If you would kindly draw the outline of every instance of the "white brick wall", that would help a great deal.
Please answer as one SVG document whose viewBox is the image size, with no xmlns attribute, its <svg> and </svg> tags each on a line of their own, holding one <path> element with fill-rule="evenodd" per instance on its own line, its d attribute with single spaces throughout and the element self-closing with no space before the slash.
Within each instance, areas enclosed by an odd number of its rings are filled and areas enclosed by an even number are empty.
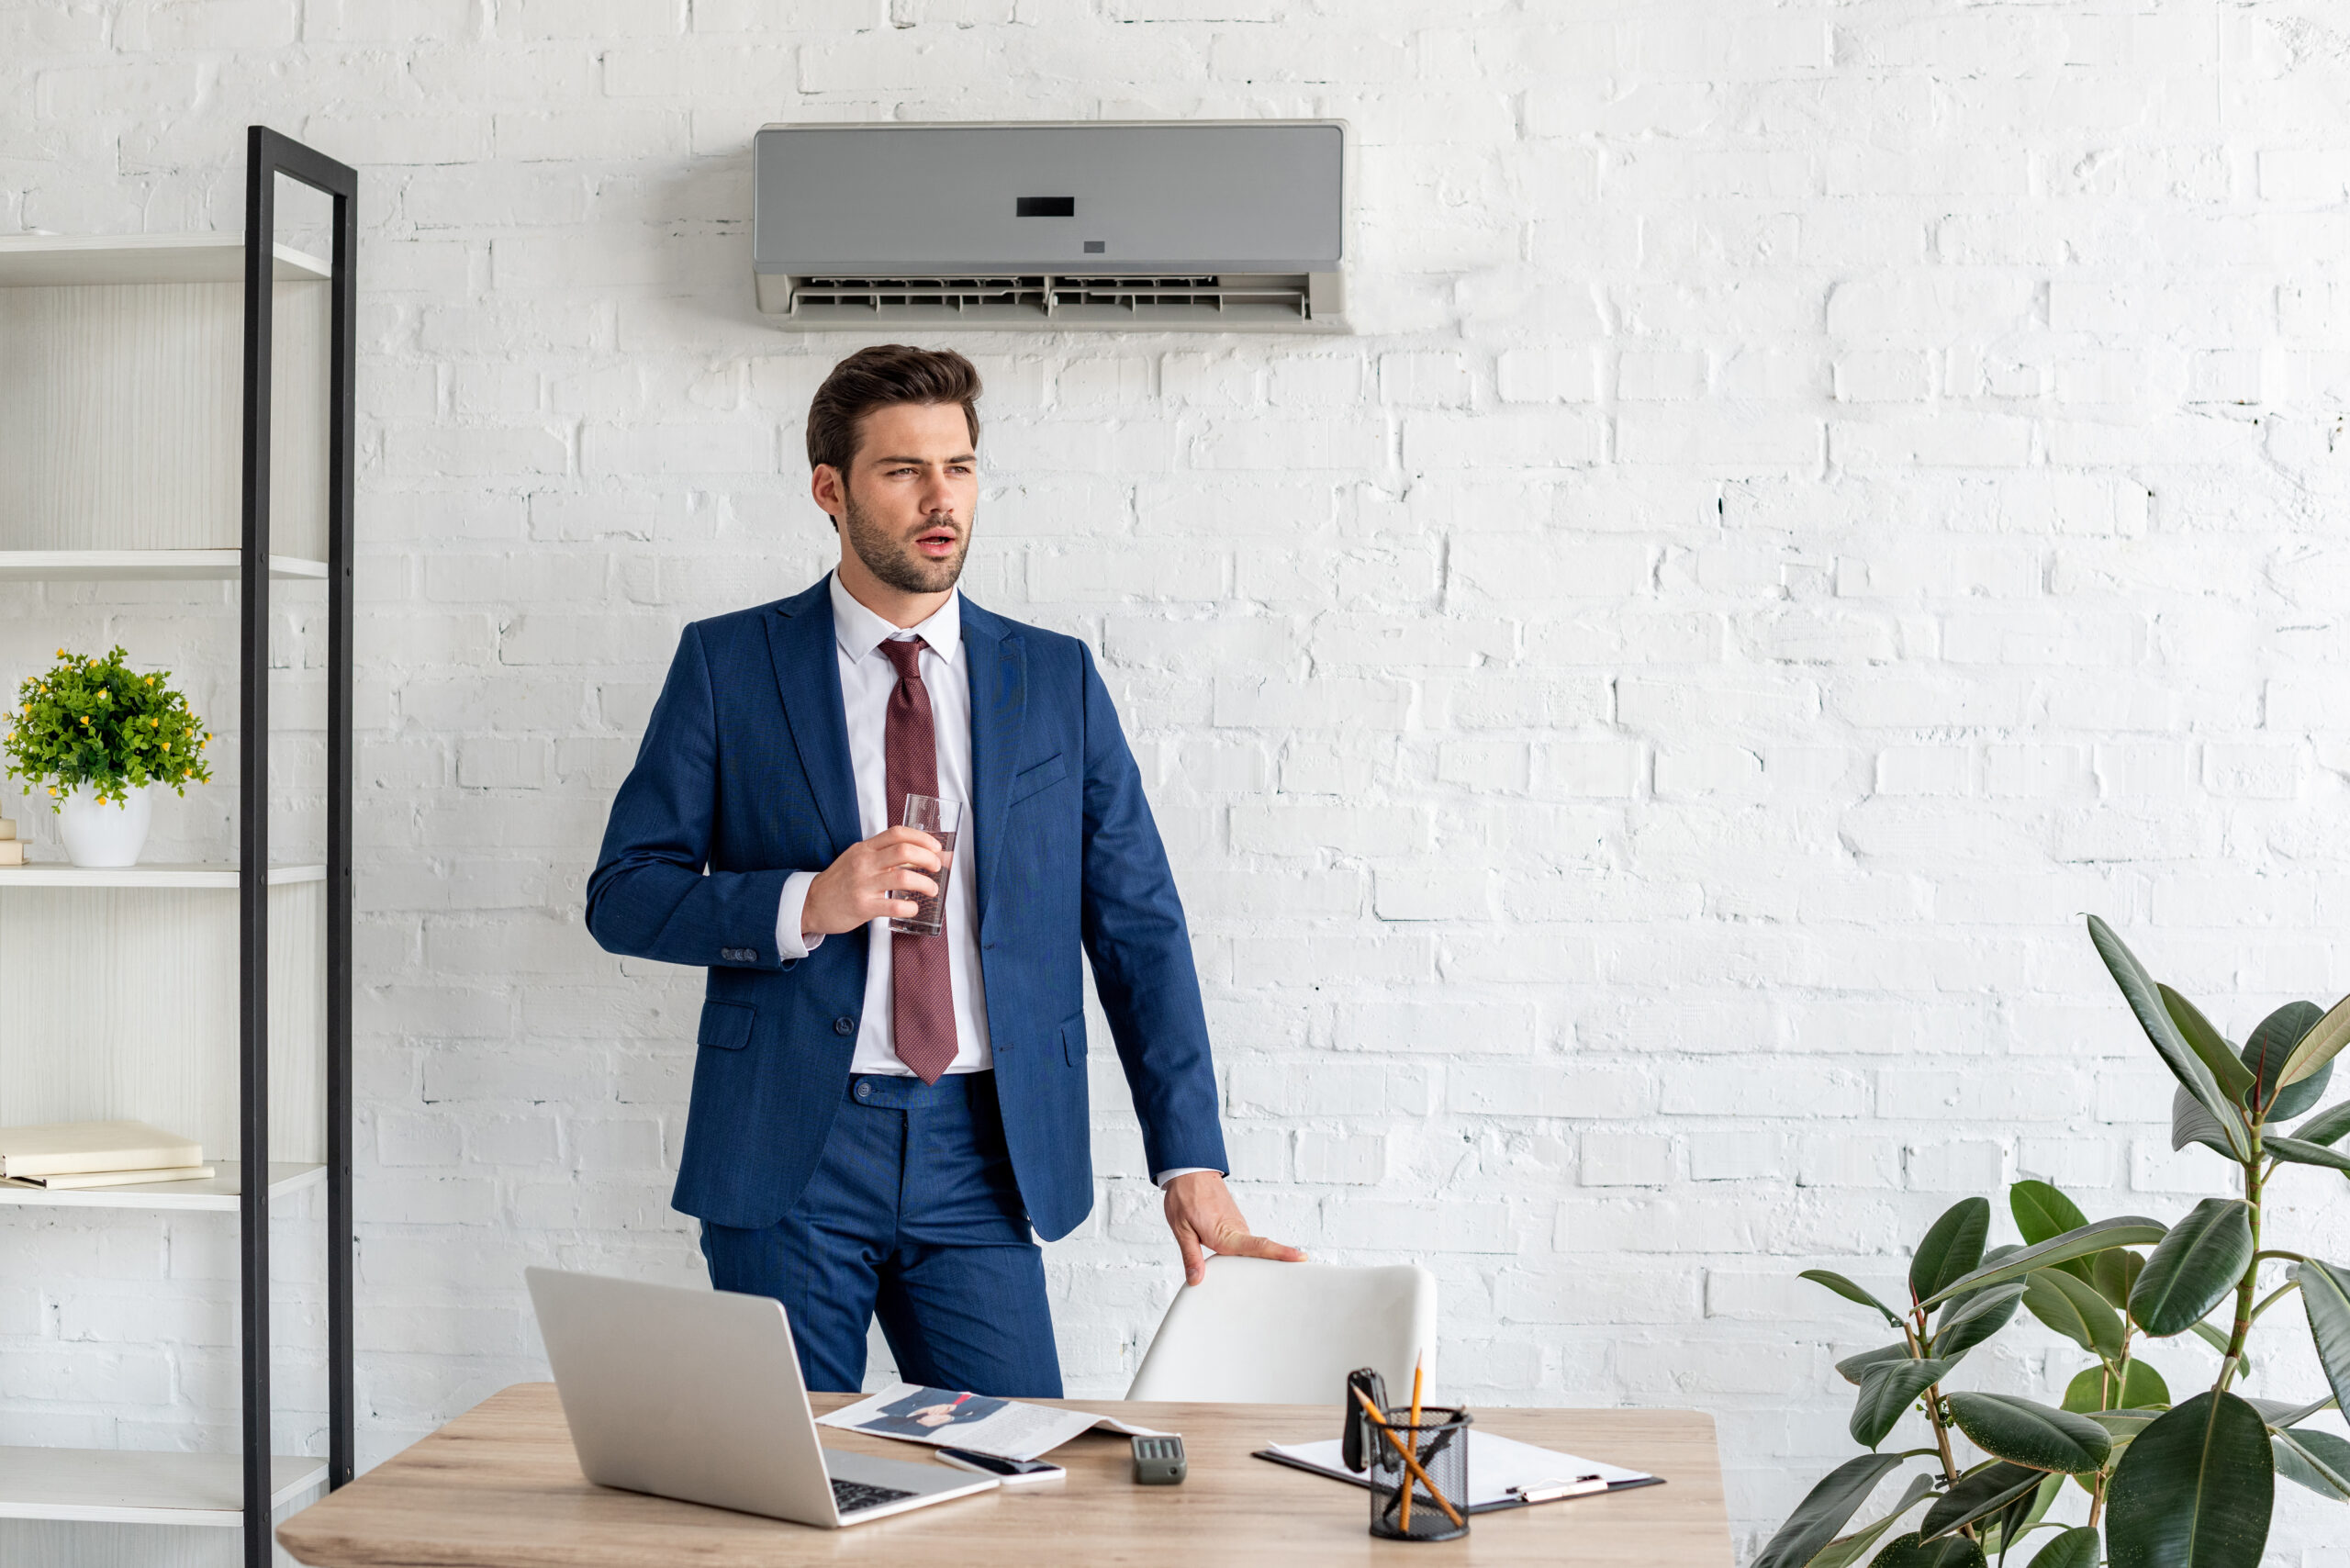
<svg viewBox="0 0 2350 1568">
<path fill-rule="evenodd" d="M 767 119 L 1345 115 L 1360 141 L 1352 339 L 924 334 L 979 357 L 991 387 L 975 598 L 1094 643 L 1143 758 L 1197 929 L 1245 1204 L 1260 1226 L 1341 1260 L 1424 1258 L 1444 1280 L 1446 1389 L 1473 1401 L 1695 1405 L 1718 1414 L 1742 1550 L 1847 1446 L 1834 1359 L 1871 1341 L 1866 1323 L 1793 1274 L 1820 1260 L 1890 1282 L 1908 1241 L 1954 1196 L 2044 1174 L 2099 1209 L 2177 1213 L 2210 1170 L 2163 1136 L 2166 1088 L 2079 935 L 2096 909 L 2238 1032 L 2275 1002 L 2350 987 L 2345 686 L 2343 421 L 2350 378 L 2350 35 L 2325 0 L 1688 1 L 1115 0 L 240 0 L 0 6 L 0 231 L 234 229 L 243 124 L 263 120 L 363 164 L 360 1167 L 362 1445 L 372 1462 L 541 1363 L 518 1272 L 534 1260 L 684 1279 L 699 1265 L 666 1193 L 682 1123 L 697 975 L 603 957 L 580 928 L 580 883 L 679 624 L 811 581 L 831 546 L 797 455 L 806 394 L 850 338 L 779 334 L 750 309 L 749 136 Z M 222 1278 L 196 1221 L 0 1219 L 0 1424 L 18 1440 L 185 1440 L 226 1420 Z M 1124 1114 L 1102 1116 L 1097 1217 L 1049 1257 L 1072 1388 L 1118 1391 L 1178 1277 Z M 6 588 L 11 680 L 52 634 L 175 636 L 148 594 Z M 2074 1359 L 2028 1327 L 1979 1366 L 2004 1387 L 2048 1389 Z M 2341 1190 L 2303 1177 L 2285 1227 L 2350 1255 Z M 2289 1495 L 2274 1560 L 2331 1562 L 2340 1519 Z M 2307 1354 L 2272 1355 L 2256 1389 L 2307 1393 Z M 223 813 L 190 807 L 173 831 L 220 832 Z M 2200 1352 L 2155 1352 L 2186 1383 Z"/>
</svg>

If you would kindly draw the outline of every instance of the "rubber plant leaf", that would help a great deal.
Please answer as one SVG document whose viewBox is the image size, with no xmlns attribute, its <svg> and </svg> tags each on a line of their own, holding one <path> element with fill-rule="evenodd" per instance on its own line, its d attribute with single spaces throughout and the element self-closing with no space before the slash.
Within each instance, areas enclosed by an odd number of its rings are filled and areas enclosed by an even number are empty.
<svg viewBox="0 0 2350 1568">
<path fill-rule="evenodd" d="M 2125 1215 L 2098 1221 L 2031 1247 L 2027 1247 L 1958 1279 L 1923 1305 L 1930 1307 L 1945 1297 L 2023 1278 L 2034 1271 L 2098 1253 L 2111 1248 L 2156 1243 L 2167 1234 L 2167 1226 L 2145 1216 Z"/>
<path fill-rule="evenodd" d="M 1912 1475 L 1908 1488 L 1890 1512 L 1868 1527 L 1832 1541 L 1808 1562 L 1804 1568 L 1847 1568 L 1860 1561 L 1884 1533 L 1921 1499 L 1933 1494 L 1933 1484 L 1924 1475 Z"/>
<path fill-rule="evenodd" d="M 2158 984 L 2157 991 L 2175 1026 L 2231 1101 L 2246 1104 L 2246 1094 L 2258 1081 L 2238 1053 L 2189 1000 L 2165 984 Z"/>
<path fill-rule="evenodd" d="M 1762 1551 L 1751 1568 L 1805 1568 L 1821 1549 L 1829 1545 L 1883 1478 L 1905 1463 L 1901 1455 L 1868 1453 L 1846 1462 L 1818 1482 Z"/>
<path fill-rule="evenodd" d="M 2264 1123 L 2290 1120 L 2307 1111 L 2322 1092 L 2324 1081 L 2330 1077 L 2331 1066 L 2286 1090 L 2279 1081 L 2293 1049 L 2322 1016 L 2322 1010 L 2309 1002 L 2295 1002 L 2277 1010 L 2255 1027 L 2243 1049 L 2242 1061 L 2255 1075 L 2255 1086 L 2246 1101 Z"/>
<path fill-rule="evenodd" d="M 2100 918 L 2091 914 L 2087 920 L 2092 941 L 2148 1037 L 2180 1084 L 2184 1084 L 2227 1131 L 2230 1148 L 2235 1159 L 2249 1157 L 2249 1131 L 2211 1073 L 2188 1044 L 2168 1014 L 2155 983 L 2129 948 Z"/>
<path fill-rule="evenodd" d="M 1867 1370 L 1880 1362 L 1915 1359 L 1907 1341 L 1847 1357 L 1835 1363 L 1835 1370 L 1848 1382 L 1857 1385 Z"/>
<path fill-rule="evenodd" d="M 1908 1275 L 1913 1299 L 1924 1304 L 1939 1300 L 1951 1285 L 1981 1264 L 1989 1226 L 1989 1204 L 1981 1196 L 1962 1200 L 1940 1216 L 1917 1246 Z"/>
<path fill-rule="evenodd" d="M 2126 1384 L 2118 1400 L 2109 1385 L 2110 1376 L 2101 1366 L 2089 1367 L 2076 1375 L 2069 1383 L 2062 1405 L 2065 1409 L 2078 1414 L 2093 1416 L 2110 1409 L 2135 1410 L 2150 1407 L 2166 1407 L 2172 1401 L 2165 1381 L 2152 1364 L 2133 1359 L 2128 1370 Z"/>
<path fill-rule="evenodd" d="M 2132 1442 L 2115 1471 L 2108 1491 L 2106 1524 L 2109 1568 L 2259 1568 L 2266 1540 L 2274 1498 L 2275 1465 L 2268 1430 L 2255 1408 L 2233 1394 L 2199 1394 L 2154 1420 Z"/>
<path fill-rule="evenodd" d="M 2335 1501 L 2350 1501 L 2350 1441 L 2329 1432 L 2298 1428 L 2271 1431 L 2272 1455 L 2277 1473 Z"/>
<path fill-rule="evenodd" d="M 2149 1335 L 2166 1338 L 2193 1328 L 2240 1282 L 2254 1255 L 2255 1243 L 2250 1226 L 2250 1204 L 2241 1199 L 2213 1199 L 2200 1201 L 2155 1247 L 2130 1295 L 2130 1316 Z"/>
<path fill-rule="evenodd" d="M 1920 1394 L 1946 1373 L 1953 1362 L 1939 1358 L 1884 1362 L 1870 1367 L 1862 1377 L 1849 1429 L 1855 1442 L 1873 1449 L 1881 1442 Z"/>
<path fill-rule="evenodd" d="M 2331 1107 L 2312 1117 L 2295 1130 L 2293 1136 L 2302 1141 L 2329 1146 L 2340 1141 L 2350 1130 L 2350 1100 Z"/>
<path fill-rule="evenodd" d="M 2031 1560 L 2028 1568 L 2097 1568 L 2101 1553 L 2101 1541 L 2098 1530 L 2087 1527 L 2076 1527 L 2063 1531 L 2045 1543 Z"/>
<path fill-rule="evenodd" d="M 1849 1301 L 1873 1308 L 1881 1314 L 1891 1327 L 1900 1327 L 1901 1320 L 1894 1311 L 1871 1293 L 1845 1276 L 1828 1270 L 1814 1269 L 1802 1271 L 1799 1277 L 1819 1284 Z"/>
<path fill-rule="evenodd" d="M 2143 1255 L 2127 1249 L 2113 1249 L 2097 1255 L 2092 1260 L 2091 1282 L 2108 1303 L 2118 1309 L 2126 1309 L 2130 1291 L 2143 1271 L 2145 1260 Z"/>
<path fill-rule="evenodd" d="M 1896 1538 L 1873 1561 L 1870 1568 L 1986 1568 L 1986 1559 L 1981 1547 L 1974 1541 L 1957 1536 L 1925 1541 L 1917 1531 Z"/>
<path fill-rule="evenodd" d="M 2012 1184 L 2009 1191 L 2010 1210 L 2025 1245 L 2037 1244 L 2088 1224 L 2087 1217 L 2065 1193 L 2049 1182 L 2027 1179 Z M 2075 1260 L 2058 1266 L 2085 1279 L 2090 1278 L 2088 1260 Z"/>
<path fill-rule="evenodd" d="M 2323 1167 L 2350 1172 L 2350 1154 L 2321 1144 L 2285 1136 L 2271 1136 L 2264 1141 L 2264 1150 L 2278 1159 L 2291 1163 Z"/>
<path fill-rule="evenodd" d="M 1995 1461 L 1963 1475 L 1928 1511 L 1920 1526 L 1920 1534 L 1928 1542 L 2004 1508 L 2040 1484 L 2046 1472 L 2004 1461 Z"/>
<path fill-rule="evenodd" d="M 2346 996 L 2325 1014 L 2296 1045 L 2282 1071 L 2280 1082 L 2287 1088 L 2311 1078 L 2350 1044 L 2350 996 Z"/>
<path fill-rule="evenodd" d="M 2122 1352 L 2125 1331 L 2121 1317 L 2095 1287 L 2058 1269 L 2044 1269 L 2027 1276 L 2022 1305 L 2042 1323 L 2103 1359 L 2117 1361 Z"/>
<path fill-rule="evenodd" d="M 2226 1127 L 2182 1084 L 2175 1089 L 2172 1104 L 2171 1145 L 2174 1149 L 2181 1149 L 2191 1143 L 2202 1145 L 2231 1159 L 2238 1158 L 2229 1142 Z"/>
<path fill-rule="evenodd" d="M 2350 1271 L 2321 1261 L 2313 1260 L 2295 1264 L 2288 1276 L 2299 1284 L 2312 1340 L 2339 1408 L 2350 1412 Z"/>
<path fill-rule="evenodd" d="M 2109 1455 L 2111 1439 L 2103 1428 L 2091 1419 L 2020 1397 L 1963 1391 L 1946 1395 L 1951 1416 L 1961 1430 L 1983 1450 L 2000 1459 L 2044 1472 L 2080 1473 L 2099 1469 Z"/>
<path fill-rule="evenodd" d="M 1951 1361 L 1996 1335 L 2012 1320 L 2025 1294 L 2022 1285 L 2011 1283 L 1953 1298 L 1944 1311 L 1929 1349 L 1933 1356 Z"/>
</svg>

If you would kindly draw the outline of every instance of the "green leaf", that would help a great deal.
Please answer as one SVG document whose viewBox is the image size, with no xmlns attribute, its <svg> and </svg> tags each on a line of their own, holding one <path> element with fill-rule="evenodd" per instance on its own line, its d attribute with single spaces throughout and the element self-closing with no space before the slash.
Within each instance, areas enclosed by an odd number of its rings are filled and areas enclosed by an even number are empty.
<svg viewBox="0 0 2350 1568">
<path fill-rule="evenodd" d="M 1943 1297 L 2024 1278 L 2033 1271 L 2098 1253 L 2110 1248 L 2159 1242 L 2168 1231 L 2160 1223 L 2143 1216 L 2127 1215 L 2102 1220 L 2017 1252 L 1964 1276 L 1921 1305 L 1932 1307 Z"/>
<path fill-rule="evenodd" d="M 2131 1316 L 2151 1336 L 2165 1337 L 2184 1332 L 2201 1320 L 2227 1293 L 2237 1286 L 2253 1258 L 2255 1244 L 2250 1226 L 2250 1204 L 2240 1199 L 2205 1199 L 2174 1226 L 2154 1250 L 2130 1297 Z"/>
<path fill-rule="evenodd" d="M 2271 1432 L 2272 1454 L 2277 1473 L 2335 1501 L 2350 1501 L 2350 1441 L 2328 1432 L 2296 1428 Z"/>
<path fill-rule="evenodd" d="M 2192 1143 L 2210 1148 L 2225 1158 L 2234 1159 L 2239 1157 L 2229 1143 L 2226 1128 L 2184 1085 L 2175 1089 L 2172 1104 L 2172 1148 L 2180 1149 Z"/>
<path fill-rule="evenodd" d="M 2249 1157 L 2249 1134 L 2212 1074 L 2183 1037 L 2165 1006 L 2158 989 L 2137 958 L 2103 921 L 2093 914 L 2087 919 L 2091 938 L 2145 1033 L 2176 1078 L 2191 1092 L 2229 1133 L 2229 1146 L 2235 1159 Z"/>
<path fill-rule="evenodd" d="M 2038 1470 L 2077 1473 L 2100 1468 L 2109 1455 L 2111 1441 L 2103 1428 L 2086 1417 L 2013 1396 L 1961 1391 L 1945 1396 L 1953 1420 L 1980 1449 L 2000 1459 Z"/>
<path fill-rule="evenodd" d="M 2026 1279 L 2022 1305 L 2043 1324 L 2103 1359 L 2117 1360 L 2121 1355 L 2126 1332 L 2120 1316 L 2093 1286 L 2061 1270 L 2053 1268 L 2036 1271 Z"/>
<path fill-rule="evenodd" d="M 2092 1260 L 2091 1282 L 2107 1302 L 2118 1309 L 2126 1309 L 2130 1291 L 2144 1267 L 2144 1255 L 2126 1249 L 2112 1249 L 2098 1254 Z"/>
<path fill-rule="evenodd" d="M 2274 1012 L 2255 1028 L 2244 1046 L 2242 1060 L 2258 1081 L 2246 1103 L 2257 1109 L 2259 1121 L 2267 1122 L 2288 1121 L 2306 1111 L 2322 1092 L 2322 1080 L 2330 1075 L 2330 1067 L 2285 1091 L 2278 1080 L 2293 1048 L 2322 1016 L 2322 1010 L 2307 1002 L 2294 1002 Z"/>
<path fill-rule="evenodd" d="M 1868 1369 L 1885 1361 L 1915 1360 L 1906 1341 L 1850 1356 L 1835 1362 L 1835 1370 L 1848 1382 L 1857 1385 Z"/>
<path fill-rule="evenodd" d="M 2311 1077 L 2350 1044 L 2350 996 L 2346 996 L 2324 1014 L 2296 1045 L 2282 1071 L 2280 1082 L 2288 1087 Z"/>
<path fill-rule="evenodd" d="M 1873 1524 L 1830 1543 L 1810 1561 L 1805 1568 L 1846 1568 L 1858 1562 L 1875 1541 L 1920 1499 L 1933 1494 L 1933 1484 L 1925 1475 L 1913 1475 L 1907 1489 L 1893 1509 Z"/>
<path fill-rule="evenodd" d="M 2191 1002 L 2167 985 L 2157 984 L 2166 1012 L 2187 1044 L 2211 1074 L 2222 1092 L 2233 1103 L 2242 1103 L 2257 1081 L 2233 1048 Z"/>
<path fill-rule="evenodd" d="M 2334 1395 L 2329 1394 L 2317 1400 L 2301 1406 L 2283 1407 L 2278 1414 L 2272 1415 L 2266 1408 L 2261 1411 L 2273 1430 L 2298 1425 L 2302 1421 L 2327 1409 L 2338 1407 L 2338 1401 Z"/>
<path fill-rule="evenodd" d="M 1953 1298 L 1945 1307 L 1930 1348 L 1933 1356 L 1952 1361 L 1995 1335 L 2013 1318 L 2023 1295 L 2022 1286 L 2011 1283 Z"/>
<path fill-rule="evenodd" d="M 2288 1276 L 2299 1284 L 2312 1340 L 2339 1408 L 2350 1412 L 2350 1271 L 2316 1260 L 2294 1264 Z"/>
<path fill-rule="evenodd" d="M 1880 1313 L 1892 1327 L 1900 1327 L 1901 1320 L 1897 1315 L 1872 1294 L 1845 1276 L 1830 1271 L 1815 1269 L 1804 1271 L 1798 1277 L 1818 1283 L 1849 1301 L 1873 1308 Z"/>
<path fill-rule="evenodd" d="M 2313 1116 L 2296 1130 L 2293 1136 L 2303 1141 L 2329 1146 L 2341 1140 L 2345 1134 L 2350 1134 L 2350 1101 L 2346 1101 Z"/>
<path fill-rule="evenodd" d="M 2031 1561 L 2028 1568 L 2098 1568 L 2101 1551 L 2100 1533 L 2094 1528 L 2076 1527 L 2062 1531 L 2041 1548 Z"/>
<path fill-rule="evenodd" d="M 1963 1200 L 1939 1217 L 1916 1249 L 1908 1276 L 1913 1299 L 1923 1304 L 1938 1298 L 1952 1283 L 1977 1268 L 1982 1259 L 1989 1224 L 1989 1204 L 1984 1198 L 1975 1197 Z"/>
<path fill-rule="evenodd" d="M 1953 1363 L 1945 1360 L 1927 1359 L 1915 1361 L 1886 1361 L 1871 1367 L 1863 1373 L 1850 1426 L 1853 1440 L 1874 1450 L 1923 1391 L 1937 1382 Z"/>
<path fill-rule="evenodd" d="M 2044 1472 L 2002 1461 L 1995 1461 L 1964 1474 L 1930 1507 L 1921 1523 L 1920 1535 L 1930 1541 L 2004 1508 L 2040 1484 Z"/>
<path fill-rule="evenodd" d="M 1751 1568 L 1803 1568 L 1831 1541 L 1882 1479 L 1905 1462 L 1903 1456 L 1870 1453 L 1855 1457 L 1831 1472 L 1812 1488 L 1756 1559 Z"/>
<path fill-rule="evenodd" d="M 2101 1367 L 2091 1367 L 2076 1375 L 2068 1384 L 2062 1407 L 2074 1413 L 2092 1416 L 2110 1408 L 2132 1409 L 2167 1406 L 2171 1403 L 2169 1392 L 2159 1372 L 2148 1363 L 2133 1361 L 2128 1370 L 2126 1384 L 2119 1400 L 2109 1403 L 2107 1383 L 2110 1375 Z"/>
<path fill-rule="evenodd" d="M 2051 1183 L 2028 1179 L 2012 1184 L 2009 1194 L 2011 1213 L 2026 1245 L 2038 1244 L 2088 1224 L 2086 1216 L 2069 1198 Z M 2089 1278 L 2087 1260 L 2076 1260 L 2057 1266 L 2084 1279 Z"/>
<path fill-rule="evenodd" d="M 2105 1428 L 2117 1447 L 2132 1440 L 2165 1412 L 2157 1409 L 2131 1409 L 2127 1410 L 2109 1410 L 2093 1413 L 2088 1417 Z"/>
<path fill-rule="evenodd" d="M 1975 1528 L 1975 1538 L 1987 1558 L 2003 1556 L 2042 1518 L 2069 1478 L 2060 1472 L 2045 1474 L 2038 1486 L 2021 1495 L 1995 1516 L 1979 1522 Z"/>
<path fill-rule="evenodd" d="M 2264 1151 L 2285 1162 L 2330 1168 L 2350 1172 L 2350 1155 L 2319 1144 L 2288 1137 L 2272 1135 L 2264 1141 Z"/>
<path fill-rule="evenodd" d="M 2106 1523 L 2110 1568 L 2259 1568 L 2274 1501 L 2274 1462 L 2267 1430 L 2254 1407 L 2232 1394 L 2204 1393 L 2164 1414 L 2130 1444 L 2109 1484 Z"/>
<path fill-rule="evenodd" d="M 1959 1536 L 1924 1542 L 1918 1532 L 1913 1532 L 1896 1538 L 1873 1562 L 1870 1568 L 1986 1568 L 1986 1562 L 1980 1545 Z"/>
</svg>

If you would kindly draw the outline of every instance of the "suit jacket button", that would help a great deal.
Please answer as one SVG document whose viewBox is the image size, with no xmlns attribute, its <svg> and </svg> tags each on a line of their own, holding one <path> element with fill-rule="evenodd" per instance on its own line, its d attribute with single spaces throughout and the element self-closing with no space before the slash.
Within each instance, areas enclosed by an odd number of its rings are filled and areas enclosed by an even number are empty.
<svg viewBox="0 0 2350 1568">
<path fill-rule="evenodd" d="M 834 1031 L 837 1036 L 845 1036 L 851 1035 L 855 1029 L 854 1020 L 845 1016 L 836 1018 L 834 1025 Z"/>
</svg>

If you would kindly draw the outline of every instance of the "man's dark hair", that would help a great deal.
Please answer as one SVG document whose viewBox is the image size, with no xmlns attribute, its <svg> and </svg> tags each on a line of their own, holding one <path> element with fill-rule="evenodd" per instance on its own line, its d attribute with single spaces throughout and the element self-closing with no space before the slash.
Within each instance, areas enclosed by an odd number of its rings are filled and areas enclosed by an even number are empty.
<svg viewBox="0 0 2350 1568">
<path fill-rule="evenodd" d="M 960 405 L 975 448 L 980 430 L 976 403 L 982 390 L 979 374 L 970 361 L 956 351 L 931 351 L 896 343 L 863 348 L 837 364 L 812 398 L 806 425 L 807 451 L 811 468 L 829 464 L 845 476 L 857 449 L 863 417 L 881 408 L 907 405 Z"/>
</svg>

